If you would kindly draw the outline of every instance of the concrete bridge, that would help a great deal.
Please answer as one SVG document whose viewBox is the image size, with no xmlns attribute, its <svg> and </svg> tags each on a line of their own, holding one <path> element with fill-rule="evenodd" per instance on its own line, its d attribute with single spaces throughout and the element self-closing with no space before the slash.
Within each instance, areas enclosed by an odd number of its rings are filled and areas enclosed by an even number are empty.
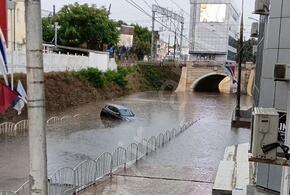
<svg viewBox="0 0 290 195">
<path fill-rule="evenodd" d="M 210 92 L 219 91 L 219 83 L 223 80 L 228 76 L 224 70 L 224 66 L 220 64 L 216 64 L 196 62 L 187 62 L 186 66 L 182 67 L 182 71 L 178 87 L 177 86 L 176 92 L 195 91 L 205 91 Z M 251 95 L 252 90 L 254 82 L 255 73 L 253 65 L 245 64 L 242 69 L 242 82 L 241 84 L 242 92 Z M 236 73 L 237 75 L 237 70 Z"/>
</svg>

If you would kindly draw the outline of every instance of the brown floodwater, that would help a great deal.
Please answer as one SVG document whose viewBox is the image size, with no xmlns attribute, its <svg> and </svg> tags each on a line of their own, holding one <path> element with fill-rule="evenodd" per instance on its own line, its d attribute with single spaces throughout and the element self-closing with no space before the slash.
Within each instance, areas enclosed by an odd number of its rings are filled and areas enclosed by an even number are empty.
<svg viewBox="0 0 290 195">
<path fill-rule="evenodd" d="M 102 153 L 106 151 L 111 152 L 118 146 L 126 146 L 131 143 L 140 141 L 144 138 L 148 138 L 175 127 L 190 119 L 200 119 L 198 122 L 176 139 L 153 155 L 148 157 L 143 163 L 147 166 L 157 167 L 160 166 L 187 167 L 198 170 L 202 172 L 210 174 L 209 177 L 213 178 L 219 162 L 223 157 L 224 150 L 226 146 L 240 143 L 249 142 L 250 131 L 246 129 L 231 129 L 230 124 L 232 112 L 235 106 L 235 96 L 215 93 L 184 93 L 178 94 L 166 92 L 142 92 L 109 101 L 93 103 L 69 110 L 64 114 L 69 115 L 80 114 L 80 119 L 70 122 L 66 126 L 51 127 L 47 129 L 47 140 L 48 174 L 50 175 L 59 168 L 66 167 L 73 167 L 82 161 L 88 159 L 95 159 Z M 28 179 L 28 138 L 24 136 L 20 137 L 0 140 L 0 190 L 15 190 Z M 132 109 L 136 115 L 136 120 L 132 122 L 117 123 L 109 125 L 103 123 L 99 116 L 100 110 L 106 102 L 110 102 L 123 105 Z M 251 106 L 252 102 L 250 97 L 242 96 L 242 105 L 247 106 Z"/>
</svg>

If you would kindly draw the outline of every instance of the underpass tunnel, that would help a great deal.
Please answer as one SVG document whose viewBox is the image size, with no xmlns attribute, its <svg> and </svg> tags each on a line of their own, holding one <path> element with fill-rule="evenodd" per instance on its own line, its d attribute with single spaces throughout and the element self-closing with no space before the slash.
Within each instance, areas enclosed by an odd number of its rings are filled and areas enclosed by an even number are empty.
<svg viewBox="0 0 290 195">
<path fill-rule="evenodd" d="M 225 75 L 217 74 L 213 74 L 200 79 L 196 84 L 193 89 L 194 91 L 199 92 L 220 92 L 219 87 L 219 83 L 220 85 L 221 81 L 225 79 L 226 77 Z"/>
</svg>

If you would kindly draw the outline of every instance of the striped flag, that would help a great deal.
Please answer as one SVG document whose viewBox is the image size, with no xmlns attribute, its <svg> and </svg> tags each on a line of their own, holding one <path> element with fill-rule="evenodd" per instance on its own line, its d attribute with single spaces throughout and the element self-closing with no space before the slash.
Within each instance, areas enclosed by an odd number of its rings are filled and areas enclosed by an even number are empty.
<svg viewBox="0 0 290 195">
<path fill-rule="evenodd" d="M 17 90 L 16 90 L 18 94 L 18 97 L 13 106 L 14 109 L 18 111 L 18 115 L 20 115 L 22 111 L 22 110 L 27 102 L 27 94 L 20 80 L 18 80 Z"/>
<path fill-rule="evenodd" d="M 225 66 L 224 67 L 227 74 L 227 75 L 231 77 L 234 83 L 235 83 L 237 82 L 235 78 L 235 74 L 236 66 L 234 63 L 230 62 L 225 62 Z"/>
<path fill-rule="evenodd" d="M 2 32 L 1 31 L 0 29 L 0 54 L 1 60 L 4 65 L 7 72 L 8 72 L 7 62 L 6 49 L 4 37 Z"/>
<path fill-rule="evenodd" d="M 1 30 L 1 27 L 0 30 L 0 71 L 2 72 L 6 85 L 8 85 L 8 82 L 6 74 L 8 73 L 7 58 L 6 51 L 6 47 L 5 40 L 3 34 Z"/>
</svg>

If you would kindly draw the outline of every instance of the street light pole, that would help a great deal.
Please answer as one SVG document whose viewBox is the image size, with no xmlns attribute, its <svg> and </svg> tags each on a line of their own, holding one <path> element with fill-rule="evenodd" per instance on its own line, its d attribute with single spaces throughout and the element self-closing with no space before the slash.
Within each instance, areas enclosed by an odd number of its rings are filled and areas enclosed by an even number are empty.
<svg viewBox="0 0 290 195">
<path fill-rule="evenodd" d="M 243 21 L 244 7 L 244 0 L 242 0 L 242 13 L 241 17 L 240 32 L 240 39 L 239 56 L 238 73 L 238 79 L 237 94 L 237 98 L 236 113 L 236 117 L 240 118 L 238 117 L 242 116 L 240 114 L 240 108 L 241 90 L 241 73 L 242 69 L 243 53 L 243 31 L 244 25 Z"/>
<path fill-rule="evenodd" d="M 58 39 L 58 31 L 59 27 L 58 22 L 54 22 L 54 29 L 55 31 L 54 44 L 56 48 L 58 45 L 58 41 L 57 43 Z"/>
<path fill-rule="evenodd" d="M 154 53 L 154 42 L 155 38 L 154 40 L 155 36 L 154 38 L 155 32 L 154 34 L 155 26 L 155 15 L 156 13 L 153 9 L 152 12 L 152 23 L 151 38 L 151 53 L 150 51 L 151 55 L 151 60 L 153 61 L 155 56 Z"/>
<path fill-rule="evenodd" d="M 29 142 L 29 150 L 30 170 L 29 174 L 30 192 L 31 195 L 48 195 L 47 163 L 46 143 L 45 120 L 45 104 L 44 81 L 43 63 L 42 42 L 41 6 L 41 0 L 25 0 L 26 36 L 27 42 L 26 46 L 27 64 L 27 73 L 28 111 Z"/>
</svg>

